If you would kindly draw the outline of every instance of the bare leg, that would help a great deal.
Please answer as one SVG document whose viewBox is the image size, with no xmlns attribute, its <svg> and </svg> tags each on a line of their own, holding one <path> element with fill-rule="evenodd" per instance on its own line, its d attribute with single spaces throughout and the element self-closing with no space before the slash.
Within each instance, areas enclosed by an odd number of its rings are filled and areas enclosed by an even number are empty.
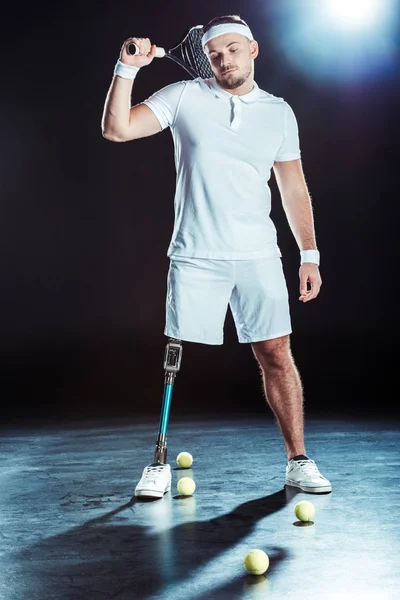
<svg viewBox="0 0 400 600">
<path fill-rule="evenodd" d="M 291 352 L 289 335 L 274 339 L 252 343 L 253 352 L 260 366 L 266 400 L 274 414 L 284 439 L 288 460 L 297 455 L 306 454 L 304 440 L 303 393 L 301 380 Z"/>
</svg>

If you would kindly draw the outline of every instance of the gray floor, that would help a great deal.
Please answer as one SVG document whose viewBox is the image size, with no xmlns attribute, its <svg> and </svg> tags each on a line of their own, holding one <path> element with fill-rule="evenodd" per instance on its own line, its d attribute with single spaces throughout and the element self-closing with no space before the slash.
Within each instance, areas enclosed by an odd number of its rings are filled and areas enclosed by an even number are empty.
<svg viewBox="0 0 400 600">
<path fill-rule="evenodd" d="M 1 513 L 1 555 L 0 600 L 106 600 L 156 600 L 312 599 L 391 600 L 400 598 L 399 549 L 399 421 L 391 420 L 356 420 L 352 418 L 308 419 L 306 426 L 307 450 L 333 485 L 333 493 L 315 496 L 283 489 L 285 460 L 281 439 L 273 420 L 261 416 L 226 419 L 194 418 L 171 422 L 168 437 L 168 461 L 172 466 L 179 451 L 191 452 L 195 460 L 190 470 L 173 470 L 173 489 L 162 500 L 143 502 L 132 501 L 134 488 L 144 466 L 152 461 L 158 419 L 74 423 L 58 425 L 3 426 L 0 432 L 1 471 L 0 505 Z M 262 548 L 270 557 L 270 566 L 264 577 L 249 576 L 243 569 L 243 556 L 251 548 Z M 292 509 L 301 498 L 313 501 L 316 511 L 313 525 L 299 526 Z M 197 487 L 193 497 L 179 498 L 175 485 L 182 475 L 194 477 Z"/>
</svg>

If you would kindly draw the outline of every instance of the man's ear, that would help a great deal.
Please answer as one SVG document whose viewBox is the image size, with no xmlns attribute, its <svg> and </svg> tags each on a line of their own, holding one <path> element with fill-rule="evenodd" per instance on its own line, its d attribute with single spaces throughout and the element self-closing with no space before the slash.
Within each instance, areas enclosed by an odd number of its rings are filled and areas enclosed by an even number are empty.
<svg viewBox="0 0 400 600">
<path fill-rule="evenodd" d="M 251 58 L 254 59 L 258 56 L 259 52 L 259 48 L 258 43 L 254 40 L 250 40 L 250 44 Z"/>
</svg>

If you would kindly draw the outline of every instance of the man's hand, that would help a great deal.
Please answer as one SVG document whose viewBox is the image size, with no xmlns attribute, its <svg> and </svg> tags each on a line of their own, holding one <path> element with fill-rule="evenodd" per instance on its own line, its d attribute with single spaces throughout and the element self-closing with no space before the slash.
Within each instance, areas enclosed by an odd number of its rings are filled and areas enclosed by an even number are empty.
<svg viewBox="0 0 400 600">
<path fill-rule="evenodd" d="M 156 46 L 151 44 L 149 38 L 142 38 L 130 37 L 123 43 L 120 54 L 120 61 L 125 64 L 139 68 L 146 66 L 151 63 L 155 56 L 156 52 Z M 132 55 L 128 51 L 128 46 L 133 43 L 139 48 L 139 54 Z"/>
<path fill-rule="evenodd" d="M 300 267 L 299 273 L 300 283 L 300 295 L 299 300 L 303 302 L 308 302 L 308 301 L 316 298 L 319 293 L 322 281 L 318 265 L 311 263 L 303 263 Z"/>
</svg>

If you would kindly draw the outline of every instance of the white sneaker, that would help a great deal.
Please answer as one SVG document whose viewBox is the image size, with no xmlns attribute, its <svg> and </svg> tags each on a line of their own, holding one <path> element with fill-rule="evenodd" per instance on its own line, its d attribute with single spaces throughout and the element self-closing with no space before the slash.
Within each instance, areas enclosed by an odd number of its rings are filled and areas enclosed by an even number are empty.
<svg viewBox="0 0 400 600">
<path fill-rule="evenodd" d="M 144 468 L 142 476 L 135 489 L 135 497 L 148 497 L 161 498 L 165 493 L 170 491 L 171 487 L 171 469 L 169 464 L 153 463 Z"/>
<path fill-rule="evenodd" d="M 307 458 L 308 459 L 294 460 L 290 460 L 286 467 L 286 485 L 296 487 L 305 492 L 312 493 L 326 493 L 332 491 L 332 486 L 328 479 L 321 475 L 314 461 Z"/>
</svg>

